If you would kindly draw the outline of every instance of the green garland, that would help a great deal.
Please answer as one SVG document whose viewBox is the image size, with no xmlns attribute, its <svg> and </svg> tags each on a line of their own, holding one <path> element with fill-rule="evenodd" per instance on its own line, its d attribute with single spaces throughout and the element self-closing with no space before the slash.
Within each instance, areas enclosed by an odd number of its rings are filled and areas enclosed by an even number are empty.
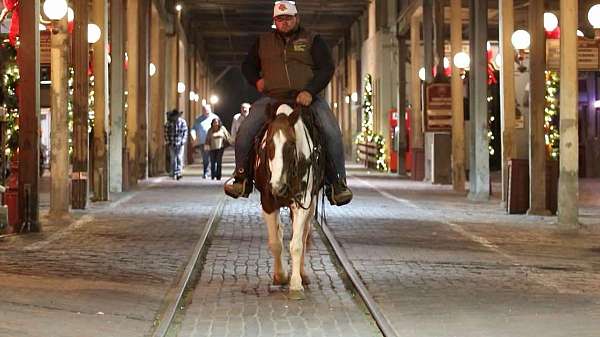
<svg viewBox="0 0 600 337">
<path fill-rule="evenodd" d="M 16 60 L 16 50 L 13 46 L 6 42 L 1 45 L 2 53 L 6 58 L 6 61 L 3 65 L 3 75 L 2 80 L 3 88 L 2 92 L 3 98 L 2 105 L 6 111 L 6 116 L 7 128 L 6 132 L 7 140 L 4 150 L 8 161 L 17 150 L 19 144 L 19 140 L 18 136 L 19 132 L 18 120 L 19 112 L 19 104 L 17 94 L 17 88 L 20 76 L 18 66 Z"/>
<path fill-rule="evenodd" d="M 363 111 L 362 126 L 361 131 L 357 136 L 355 140 L 355 144 L 373 143 L 377 148 L 377 153 L 376 157 L 377 161 L 377 169 L 383 171 L 387 171 L 388 167 L 386 162 L 385 141 L 384 137 L 380 134 L 373 131 L 373 87 L 372 76 L 368 73 L 365 77 L 365 85 L 363 97 L 363 106 L 362 104 Z M 360 154 L 360 150 L 357 150 L 357 154 Z"/>
<path fill-rule="evenodd" d="M 546 84 L 545 107 L 545 118 L 544 123 L 545 137 L 545 141 L 548 151 L 548 153 L 551 159 L 557 160 L 559 156 L 560 137 L 559 132 L 559 122 L 560 118 L 559 111 L 559 99 L 558 99 L 560 84 L 560 79 L 557 71 L 546 71 Z"/>
</svg>

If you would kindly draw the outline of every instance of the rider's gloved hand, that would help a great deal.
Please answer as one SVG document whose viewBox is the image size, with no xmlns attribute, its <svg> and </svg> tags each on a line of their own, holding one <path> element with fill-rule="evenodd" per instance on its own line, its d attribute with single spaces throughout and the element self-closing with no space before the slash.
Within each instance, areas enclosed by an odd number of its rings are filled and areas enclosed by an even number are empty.
<svg viewBox="0 0 600 337">
<path fill-rule="evenodd" d="M 301 91 L 297 96 L 295 101 L 301 105 L 308 107 L 312 102 L 313 98 L 311 94 L 307 91 Z"/>
</svg>

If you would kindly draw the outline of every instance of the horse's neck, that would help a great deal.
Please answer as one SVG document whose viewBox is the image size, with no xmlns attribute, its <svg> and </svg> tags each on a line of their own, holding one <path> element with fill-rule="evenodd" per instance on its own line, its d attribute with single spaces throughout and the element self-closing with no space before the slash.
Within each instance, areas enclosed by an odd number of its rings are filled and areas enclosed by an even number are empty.
<svg viewBox="0 0 600 337">
<path fill-rule="evenodd" d="M 294 129 L 296 137 L 296 147 L 298 155 L 302 154 L 306 158 L 310 157 L 312 146 L 312 139 L 311 139 L 305 124 L 302 118 L 300 117 L 294 126 Z"/>
</svg>

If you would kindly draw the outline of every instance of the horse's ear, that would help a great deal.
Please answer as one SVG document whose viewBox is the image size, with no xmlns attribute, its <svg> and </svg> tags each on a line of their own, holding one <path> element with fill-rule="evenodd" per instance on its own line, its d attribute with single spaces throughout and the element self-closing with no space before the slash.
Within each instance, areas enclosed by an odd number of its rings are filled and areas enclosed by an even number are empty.
<svg viewBox="0 0 600 337">
<path fill-rule="evenodd" d="M 298 120 L 300 116 L 302 109 L 303 108 L 299 105 L 296 105 L 294 108 L 293 112 L 288 116 L 288 119 L 290 126 L 294 126 Z"/>
</svg>

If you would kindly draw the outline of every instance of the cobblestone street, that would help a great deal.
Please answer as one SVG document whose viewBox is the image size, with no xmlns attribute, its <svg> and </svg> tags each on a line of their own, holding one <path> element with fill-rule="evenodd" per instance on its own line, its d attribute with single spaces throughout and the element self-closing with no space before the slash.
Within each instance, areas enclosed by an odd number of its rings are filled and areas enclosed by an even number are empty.
<svg viewBox="0 0 600 337">
<path fill-rule="evenodd" d="M 455 195 L 450 188 L 410 181 L 358 174 L 350 180 L 357 197 L 349 208 L 328 208 L 329 224 L 370 291 L 401 336 L 427 337 L 476 336 L 506 337 L 511 336 L 598 336 L 600 309 L 600 237 L 597 226 L 580 235 L 559 234 L 555 229 L 554 218 L 510 216 L 500 210 L 498 198 L 487 203 L 475 204 Z"/>
<path fill-rule="evenodd" d="M 145 336 L 149 334 L 166 292 L 177 277 L 192 250 L 220 196 L 221 184 L 207 182 L 198 177 L 185 177 L 178 182 L 165 178 L 151 179 L 137 191 L 118 196 L 117 200 L 104 204 L 95 204 L 83 214 L 75 211 L 73 221 L 44 222 L 44 233 L 7 237 L 0 240 L 0 337 L 18 337 Z"/>
<path fill-rule="evenodd" d="M 587 229 L 578 235 L 557 232 L 554 218 L 504 214 L 497 197 L 486 203 L 473 203 L 445 187 L 367 172 L 354 166 L 349 182 L 356 199 L 347 207 L 326 207 L 327 223 L 372 295 L 400 337 L 535 337 L 597 337 L 600 324 L 600 233 L 597 198 L 592 196 L 594 181 L 585 186 L 583 214 Z M 0 337 L 111 337 L 150 336 L 165 304 L 165 297 L 179 278 L 222 195 L 222 181 L 202 180 L 197 166 L 190 168 L 181 182 L 159 177 L 146 181 L 136 191 L 115 195 L 111 202 L 94 204 L 84 212 L 74 212 L 71 220 L 45 220 L 43 233 L 0 237 Z M 195 286 L 189 290 L 169 337 L 232 336 L 381 336 L 371 315 L 346 278 L 318 230 L 312 230 L 313 243 L 306 262 L 310 281 L 304 302 L 287 299 L 287 287 L 272 286 L 272 257 L 267 245 L 267 231 L 260 213 L 257 192 L 249 199 L 227 200 L 198 267 Z M 290 233 L 289 216 L 284 212 L 286 257 Z"/>
<path fill-rule="evenodd" d="M 286 296 L 288 287 L 272 286 L 272 259 L 267 243 L 267 228 L 262 219 L 257 193 L 249 200 L 228 201 L 222 219 L 215 231 L 200 278 L 192 297 L 178 337 L 221 336 L 380 336 L 376 325 L 345 285 L 337 270 L 327 249 L 316 230 L 312 232 L 313 243 L 306 260 L 307 271 L 312 283 L 306 289 L 307 299 L 302 301 L 289 300 Z M 282 212 L 282 218 L 286 225 L 284 231 L 284 250 L 289 260 L 289 241 L 291 234 L 289 215 Z"/>
</svg>

